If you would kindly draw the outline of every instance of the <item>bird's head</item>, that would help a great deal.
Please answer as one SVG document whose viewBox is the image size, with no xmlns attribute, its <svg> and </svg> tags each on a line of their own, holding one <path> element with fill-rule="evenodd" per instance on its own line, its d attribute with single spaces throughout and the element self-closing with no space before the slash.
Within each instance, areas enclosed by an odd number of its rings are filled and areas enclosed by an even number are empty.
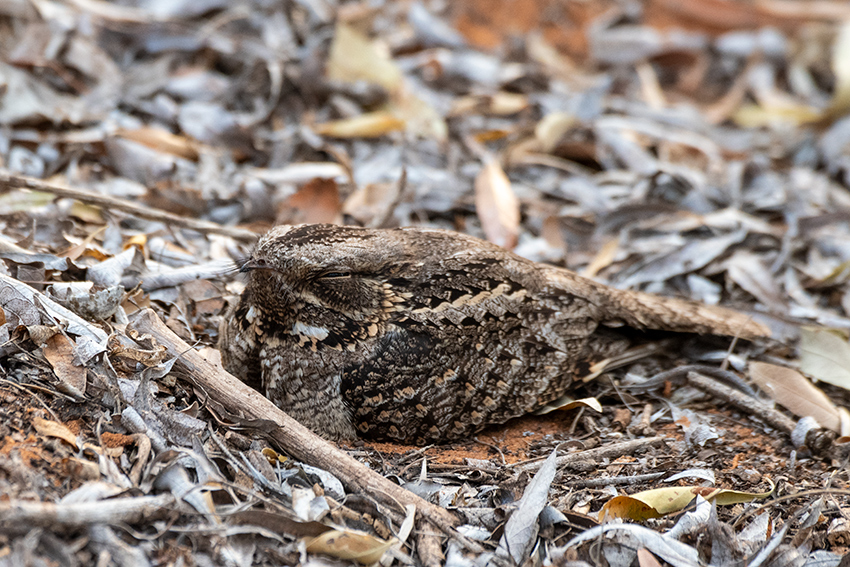
<svg viewBox="0 0 850 567">
<path fill-rule="evenodd" d="M 393 306 L 392 289 L 388 281 L 392 277 L 393 261 L 401 256 L 403 244 L 388 231 L 379 231 L 341 226 L 320 224 L 314 225 L 278 226 L 262 237 L 249 257 L 241 264 L 240 271 L 248 273 L 248 286 L 256 307 L 278 318 L 287 318 L 294 309 L 303 309 L 312 316 L 335 317 L 362 322 L 373 320 Z"/>
</svg>

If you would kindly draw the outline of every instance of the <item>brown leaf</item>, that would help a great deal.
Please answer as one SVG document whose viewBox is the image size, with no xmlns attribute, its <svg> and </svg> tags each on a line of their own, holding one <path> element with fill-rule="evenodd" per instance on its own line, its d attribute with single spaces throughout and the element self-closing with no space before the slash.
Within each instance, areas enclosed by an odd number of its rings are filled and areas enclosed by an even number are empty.
<svg viewBox="0 0 850 567">
<path fill-rule="evenodd" d="M 59 438 L 78 450 L 77 440 L 77 436 L 64 424 L 54 421 L 36 417 L 33 421 L 33 426 L 39 434 L 51 437 Z"/>
<path fill-rule="evenodd" d="M 164 129 L 144 126 L 136 129 L 119 129 L 115 135 L 144 145 L 150 148 L 161 152 L 168 153 L 193 161 L 198 159 L 198 143 L 190 138 L 173 134 Z"/>
<path fill-rule="evenodd" d="M 512 189 L 509 179 L 497 161 L 492 159 L 487 159 L 475 182 L 475 201 L 477 213 L 480 220 L 485 234 L 490 241 L 506 248 L 511 249 L 516 246 L 519 232 L 520 215 L 519 202 Z"/>
<path fill-rule="evenodd" d="M 384 541 L 365 533 L 346 530 L 338 530 L 334 529 L 326 532 L 308 542 L 306 548 L 308 552 L 323 553 L 345 560 L 353 560 L 365 565 L 373 563 L 379 560 L 387 549 L 395 543 L 395 539 Z"/>
<path fill-rule="evenodd" d="M 85 393 L 86 385 L 86 369 L 82 366 L 75 364 L 74 359 L 74 345 L 64 334 L 56 334 L 46 340 L 46 345 L 43 349 L 43 354 L 51 365 L 56 375 L 65 386 L 72 392 Z"/>
<path fill-rule="evenodd" d="M 94 481 L 100 479 L 100 471 L 98 463 L 72 457 L 62 459 L 62 464 L 67 474 L 78 481 Z"/>
<path fill-rule="evenodd" d="M 789 368 L 761 362 L 749 362 L 750 378 L 777 402 L 799 417 L 813 417 L 822 427 L 840 432 L 840 418 L 838 409 L 821 390 L 796 370 Z"/>
<path fill-rule="evenodd" d="M 630 495 L 622 495 L 614 497 L 605 504 L 600 511 L 600 518 L 623 518 L 638 521 L 644 521 L 651 518 L 657 518 L 685 509 L 698 494 L 707 500 L 715 502 L 719 505 L 727 505 L 750 502 L 756 499 L 764 499 L 771 495 L 775 488 L 772 482 L 768 479 L 771 486 L 770 490 L 760 493 L 753 493 L 701 486 L 684 486 L 668 487 L 646 490 Z"/>
<path fill-rule="evenodd" d="M 640 548 L 637 552 L 638 563 L 640 567 L 661 567 L 661 564 L 649 550 L 645 548 Z"/>
<path fill-rule="evenodd" d="M 350 194 L 346 199 L 341 211 L 354 218 L 363 225 L 375 226 L 375 220 L 387 217 L 391 212 L 391 207 L 396 204 L 400 196 L 401 184 L 396 182 L 389 183 L 372 183 L 363 185 Z"/>
<path fill-rule="evenodd" d="M 110 336 L 107 347 L 111 356 L 122 357 L 134 362 L 139 362 L 148 367 L 152 367 L 161 363 L 168 356 L 167 347 L 159 344 L 153 339 L 147 335 L 139 336 L 129 333 L 130 340 L 117 334 Z"/>
<path fill-rule="evenodd" d="M 391 111 L 381 110 L 347 118 L 314 125 L 315 133 L 323 135 L 340 138 L 373 138 L 383 136 L 392 132 L 401 131 L 405 128 L 405 121 Z"/>
<path fill-rule="evenodd" d="M 341 224 L 341 214 L 342 206 L 336 181 L 329 179 L 315 178 L 304 185 L 286 200 L 280 208 L 276 220 L 278 224 L 328 223 Z"/>
</svg>

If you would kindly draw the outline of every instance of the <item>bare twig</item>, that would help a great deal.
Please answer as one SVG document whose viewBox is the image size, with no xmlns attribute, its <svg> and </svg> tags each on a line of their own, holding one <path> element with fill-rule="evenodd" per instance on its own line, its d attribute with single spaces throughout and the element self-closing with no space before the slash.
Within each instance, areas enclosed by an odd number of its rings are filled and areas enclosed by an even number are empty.
<svg viewBox="0 0 850 567">
<path fill-rule="evenodd" d="M 796 421 L 753 396 L 749 396 L 721 383 L 698 372 L 688 372 L 687 377 L 689 383 L 713 396 L 728 402 L 734 405 L 748 414 L 756 416 L 778 430 L 790 435 L 792 441 L 797 448 L 804 446 L 817 456 L 823 458 L 833 457 L 834 443 L 837 433 L 829 429 L 818 426 L 816 421 L 810 419 L 815 427 L 806 427 L 806 418 Z M 799 426 L 803 426 L 803 430 L 797 431 Z"/>
<path fill-rule="evenodd" d="M 568 454 L 557 458 L 556 465 L 559 469 L 564 466 L 578 462 L 599 460 L 605 458 L 617 458 L 624 455 L 630 455 L 641 449 L 664 444 L 665 436 L 656 436 L 648 438 L 632 440 Z M 541 467 L 545 459 L 540 459 L 535 461 L 515 464 L 511 467 L 528 472 L 536 471 Z"/>
<path fill-rule="evenodd" d="M 352 457 L 316 435 L 286 414 L 258 392 L 241 382 L 218 366 L 213 365 L 165 326 L 152 310 L 146 309 L 135 314 L 128 328 L 143 334 L 150 334 L 168 349 L 169 354 L 179 358 L 175 366 L 185 373 L 187 379 L 230 412 L 248 419 L 270 421 L 279 426 L 268 432 L 273 440 L 297 459 L 317 467 L 332 471 L 350 488 L 369 495 L 390 508 L 412 504 L 422 516 L 444 530 L 459 524 L 458 518 L 446 510 L 424 500 L 373 471 Z"/>
<path fill-rule="evenodd" d="M 791 433 L 797 425 L 795 421 L 767 404 L 762 402 L 753 396 L 726 385 L 699 372 L 689 371 L 687 375 L 688 383 L 713 396 L 732 404 L 750 414 L 758 417 L 773 427 L 787 434 Z"/>
<path fill-rule="evenodd" d="M 0 169 L 0 193 L 13 189 L 25 189 L 50 193 L 63 198 L 69 198 L 108 209 L 122 211 L 144 219 L 157 221 L 203 233 L 208 233 L 224 235 L 245 242 L 254 242 L 259 236 L 251 231 L 231 227 L 227 227 L 208 221 L 184 217 L 175 214 L 145 206 L 122 199 L 86 190 L 48 182 L 36 178 L 14 174 L 4 169 Z"/>
<path fill-rule="evenodd" d="M 12 500 L 0 502 L 0 525 L 7 526 L 22 525 L 52 527 L 62 526 L 69 527 L 79 527 L 95 524 L 114 525 L 118 523 L 133 524 L 142 521 L 148 521 L 162 517 L 175 507 L 175 499 L 170 493 L 164 495 L 117 498 L 91 502 L 69 503 L 36 502 L 32 501 Z"/>
<path fill-rule="evenodd" d="M 580 479 L 563 483 L 570 488 L 593 488 L 609 486 L 634 485 L 655 480 L 668 473 L 656 472 L 639 475 L 608 477 L 588 479 Z"/>
</svg>

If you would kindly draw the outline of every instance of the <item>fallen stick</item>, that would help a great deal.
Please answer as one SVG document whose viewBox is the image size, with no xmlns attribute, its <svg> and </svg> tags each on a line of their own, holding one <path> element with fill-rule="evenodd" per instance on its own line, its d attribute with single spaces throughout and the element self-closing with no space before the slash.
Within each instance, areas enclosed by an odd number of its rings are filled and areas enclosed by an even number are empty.
<svg viewBox="0 0 850 567">
<path fill-rule="evenodd" d="M 127 329 L 150 335 L 167 348 L 170 355 L 178 358 L 175 367 L 185 374 L 185 378 L 230 412 L 248 419 L 271 421 L 278 426 L 268 433 L 280 447 L 297 459 L 311 465 L 333 472 L 350 489 L 364 493 L 391 509 L 402 509 L 409 504 L 413 505 L 421 516 L 427 519 L 443 530 L 459 525 L 460 520 L 448 511 L 425 500 L 383 477 L 297 422 L 259 393 L 228 373 L 220 367 L 212 364 L 170 330 L 164 324 L 151 309 L 144 309 L 133 315 Z"/>
<path fill-rule="evenodd" d="M 663 444 L 666 438 L 662 436 L 636 439 L 580 451 L 561 456 L 556 459 L 556 465 L 559 469 L 565 466 L 578 462 L 602 460 L 603 458 L 614 459 L 624 455 L 632 455 L 638 450 Z M 534 461 L 519 463 L 508 466 L 526 472 L 536 472 L 543 464 L 546 459 L 542 458 Z"/>
<path fill-rule="evenodd" d="M 226 227 L 213 222 L 185 217 L 118 198 L 82 189 L 49 182 L 36 178 L 14 174 L 4 169 L 0 169 L 0 192 L 12 189 L 25 189 L 50 193 L 62 198 L 69 198 L 108 209 L 122 211 L 147 220 L 157 221 L 203 233 L 210 233 L 223 235 L 245 242 L 255 242 L 259 236 L 251 231 L 230 227 Z"/>
<path fill-rule="evenodd" d="M 0 526 L 11 527 L 19 526 L 66 527 L 81 527 L 100 523 L 109 525 L 138 523 L 143 520 L 152 520 L 162 518 L 172 510 L 176 504 L 175 498 L 170 493 L 161 495 L 106 499 L 92 502 L 60 503 L 13 500 L 0 502 Z"/>
</svg>

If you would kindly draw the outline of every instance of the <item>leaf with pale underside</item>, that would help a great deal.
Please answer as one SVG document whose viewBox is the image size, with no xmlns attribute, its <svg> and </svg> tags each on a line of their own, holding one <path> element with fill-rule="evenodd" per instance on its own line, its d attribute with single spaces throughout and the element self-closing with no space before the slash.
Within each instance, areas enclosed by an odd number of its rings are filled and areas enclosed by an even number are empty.
<svg viewBox="0 0 850 567">
<path fill-rule="evenodd" d="M 815 418 L 822 427 L 840 431 L 840 420 L 839 410 L 824 393 L 801 374 L 794 369 L 761 362 L 750 362 L 749 367 L 751 378 L 763 391 L 767 393 L 777 402 L 799 417 L 809 416 Z"/>
<path fill-rule="evenodd" d="M 476 211 L 488 240 L 503 247 L 510 249 L 516 246 L 519 232 L 520 214 L 519 201 L 514 193 L 509 180 L 499 163 L 493 159 L 487 159 L 477 177 L 475 183 L 475 197 Z"/>
<path fill-rule="evenodd" d="M 821 328 L 805 327 L 801 329 L 800 366 L 801 371 L 817 380 L 826 382 L 850 390 L 850 346 L 847 339 L 827 329 Z"/>
<path fill-rule="evenodd" d="M 623 495 L 614 497 L 605 504 L 600 512 L 600 517 L 609 519 L 618 518 L 628 519 L 639 521 L 656 518 L 685 509 L 693 499 L 700 495 L 708 501 L 714 500 L 718 505 L 726 505 L 750 502 L 757 499 L 764 499 L 774 492 L 774 484 L 768 480 L 771 485 L 770 490 L 762 493 L 753 493 L 701 486 L 669 487 L 649 490 L 630 495 Z"/>
</svg>

